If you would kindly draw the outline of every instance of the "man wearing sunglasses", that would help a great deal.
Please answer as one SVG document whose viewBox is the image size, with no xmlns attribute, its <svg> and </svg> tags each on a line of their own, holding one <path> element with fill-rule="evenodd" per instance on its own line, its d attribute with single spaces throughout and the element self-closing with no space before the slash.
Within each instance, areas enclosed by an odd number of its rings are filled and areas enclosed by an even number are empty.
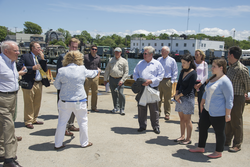
<svg viewBox="0 0 250 167">
<path fill-rule="evenodd" d="M 105 70 L 104 79 L 104 85 L 106 86 L 108 78 L 113 101 L 114 108 L 111 112 L 115 113 L 119 110 L 121 115 L 125 115 L 124 109 L 125 105 L 125 95 L 123 94 L 124 86 L 124 82 L 126 81 L 128 74 L 129 69 L 128 68 L 128 61 L 122 57 L 121 56 L 122 50 L 120 47 L 116 47 L 114 51 L 115 51 L 115 55 L 109 62 Z"/>
<path fill-rule="evenodd" d="M 71 136 L 75 135 L 71 132 L 69 131 L 79 131 L 79 128 L 77 128 L 74 126 L 74 122 L 75 116 L 73 112 L 72 113 L 70 119 L 68 120 L 67 127 L 65 132 L 65 136 Z M 80 42 L 79 40 L 75 38 L 71 38 L 69 42 L 69 51 L 74 51 L 78 49 L 78 44 L 79 46 Z M 57 67 L 56 72 L 58 72 L 58 69 L 62 67 L 62 61 L 65 55 L 66 54 L 60 54 L 57 63 Z M 58 97 L 58 101 L 59 99 L 59 97 L 60 91 L 59 89 L 57 93 Z"/>
<path fill-rule="evenodd" d="M 86 94 L 87 94 L 87 100 L 88 98 L 89 89 L 91 89 L 91 110 L 95 112 L 98 112 L 97 107 L 97 96 L 98 92 L 99 76 L 99 72 L 98 75 L 94 78 L 86 78 L 84 85 Z M 84 55 L 84 66 L 89 70 L 96 70 L 99 68 L 101 68 L 101 60 L 100 56 L 97 55 L 97 47 L 96 45 L 92 45 L 91 48 L 91 50 L 89 54 Z M 88 105 L 88 102 L 87 103 Z"/>
</svg>

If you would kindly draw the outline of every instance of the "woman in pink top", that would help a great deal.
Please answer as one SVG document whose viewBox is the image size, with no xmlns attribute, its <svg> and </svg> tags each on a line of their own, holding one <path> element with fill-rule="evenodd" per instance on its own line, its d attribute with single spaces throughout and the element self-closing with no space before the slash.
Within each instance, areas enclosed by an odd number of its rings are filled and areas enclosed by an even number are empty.
<svg viewBox="0 0 250 167">
<path fill-rule="evenodd" d="M 206 62 L 205 61 L 205 55 L 203 51 L 199 49 L 198 48 L 195 52 L 195 60 L 194 62 L 196 66 L 197 78 L 197 79 L 196 83 L 194 87 L 198 94 L 198 101 L 199 115 L 199 117 L 201 112 L 200 108 L 200 105 L 204 91 L 205 85 L 205 83 L 208 78 L 208 66 Z"/>
</svg>

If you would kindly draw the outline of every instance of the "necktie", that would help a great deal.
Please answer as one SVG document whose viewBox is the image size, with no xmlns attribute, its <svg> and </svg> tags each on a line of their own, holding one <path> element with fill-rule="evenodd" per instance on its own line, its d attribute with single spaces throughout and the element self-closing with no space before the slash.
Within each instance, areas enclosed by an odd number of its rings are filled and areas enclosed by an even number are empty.
<svg viewBox="0 0 250 167">
<path fill-rule="evenodd" d="M 39 71 L 42 77 L 43 78 L 47 78 L 47 76 L 45 72 L 44 72 L 42 68 L 41 67 Z M 37 57 L 38 56 L 35 56 L 36 64 L 39 64 Z"/>
</svg>

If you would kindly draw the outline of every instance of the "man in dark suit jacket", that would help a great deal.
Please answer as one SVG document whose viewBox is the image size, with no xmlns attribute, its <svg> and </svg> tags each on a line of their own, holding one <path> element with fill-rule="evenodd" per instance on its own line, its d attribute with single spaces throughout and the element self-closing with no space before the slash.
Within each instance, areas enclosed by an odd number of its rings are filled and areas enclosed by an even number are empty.
<svg viewBox="0 0 250 167">
<path fill-rule="evenodd" d="M 65 132 L 65 136 L 73 136 L 73 133 L 69 131 L 79 131 L 79 128 L 77 128 L 74 126 L 74 122 L 75 116 L 73 112 L 72 113 L 70 119 L 68 120 L 67 127 Z M 73 51 L 78 49 L 78 46 L 80 42 L 79 40 L 75 38 L 71 38 L 69 42 L 69 51 Z M 63 67 L 62 63 L 63 57 L 64 59 L 65 54 L 60 54 L 57 63 L 56 73 L 57 73 L 59 68 Z M 57 94 L 57 100 L 59 100 L 60 89 L 59 91 L 58 89 Z"/>
<path fill-rule="evenodd" d="M 38 114 L 40 109 L 42 93 L 42 81 L 41 83 L 42 77 L 40 71 L 41 67 L 44 72 L 48 71 L 47 70 L 47 64 L 42 51 L 40 44 L 36 42 L 31 42 L 30 45 L 30 52 L 26 54 L 22 55 L 18 63 L 17 62 L 17 67 L 18 71 L 24 66 L 26 66 L 27 70 L 28 70 L 26 74 L 22 76 L 23 80 L 28 83 L 27 87 L 22 86 L 23 95 L 24 101 L 24 116 L 25 126 L 28 128 L 32 129 L 34 128 L 33 124 L 43 124 L 43 122 L 39 121 L 37 121 Z"/>
</svg>

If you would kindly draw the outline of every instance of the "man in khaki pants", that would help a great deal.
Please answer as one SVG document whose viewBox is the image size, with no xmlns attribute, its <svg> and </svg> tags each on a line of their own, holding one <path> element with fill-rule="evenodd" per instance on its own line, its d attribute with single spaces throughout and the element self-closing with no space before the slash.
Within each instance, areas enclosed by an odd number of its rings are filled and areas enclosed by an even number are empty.
<svg viewBox="0 0 250 167">
<path fill-rule="evenodd" d="M 86 78 L 84 86 L 85 87 L 85 91 L 87 95 L 87 99 L 88 97 L 89 88 L 91 88 L 91 110 L 97 112 L 98 112 L 97 107 L 97 96 L 98 92 L 99 78 L 99 74 L 94 78 Z M 84 66 L 89 70 L 96 70 L 99 68 L 101 68 L 101 61 L 100 56 L 97 55 L 97 47 L 96 45 L 92 45 L 91 48 L 91 53 L 89 54 L 84 55 Z M 88 102 L 87 103 L 88 105 Z"/>
<path fill-rule="evenodd" d="M 43 122 L 37 120 L 40 108 L 42 96 L 42 82 L 41 67 L 44 72 L 48 71 L 47 70 L 47 64 L 42 51 L 40 44 L 34 41 L 30 43 L 30 52 L 26 54 L 22 55 L 18 63 L 17 64 L 17 69 L 20 70 L 25 65 L 28 71 L 27 74 L 23 75 L 22 78 L 24 81 L 28 83 L 28 87 L 22 86 L 22 87 L 24 102 L 24 116 L 25 126 L 30 129 L 34 128 L 33 124 L 43 124 Z"/>
<path fill-rule="evenodd" d="M 15 112 L 16 106 L 17 93 L 19 88 L 18 81 L 18 76 L 26 73 L 21 70 L 25 70 L 22 68 L 18 74 L 15 61 L 17 60 L 19 54 L 19 49 L 17 43 L 12 41 L 6 41 L 1 44 L 1 50 L 4 52 L 0 54 L 0 112 L 0 162 L 4 162 L 3 167 L 11 167 L 13 166 L 18 167 L 20 166 L 16 160 L 17 159 L 16 155 L 17 147 L 17 140 L 15 134 L 15 130 L 13 118 Z"/>
<path fill-rule="evenodd" d="M 171 105 L 170 105 L 172 89 L 172 85 L 175 81 L 177 79 L 178 71 L 177 65 L 175 59 L 174 59 L 168 55 L 170 51 L 169 47 L 165 46 L 163 46 L 162 49 L 162 57 L 159 57 L 158 60 L 162 65 L 164 69 L 165 72 L 163 80 L 161 81 L 159 85 L 160 97 L 161 101 L 159 103 L 159 113 L 161 113 L 162 96 L 163 97 L 164 95 L 164 108 L 165 120 L 169 120 L 170 119 Z"/>
</svg>

